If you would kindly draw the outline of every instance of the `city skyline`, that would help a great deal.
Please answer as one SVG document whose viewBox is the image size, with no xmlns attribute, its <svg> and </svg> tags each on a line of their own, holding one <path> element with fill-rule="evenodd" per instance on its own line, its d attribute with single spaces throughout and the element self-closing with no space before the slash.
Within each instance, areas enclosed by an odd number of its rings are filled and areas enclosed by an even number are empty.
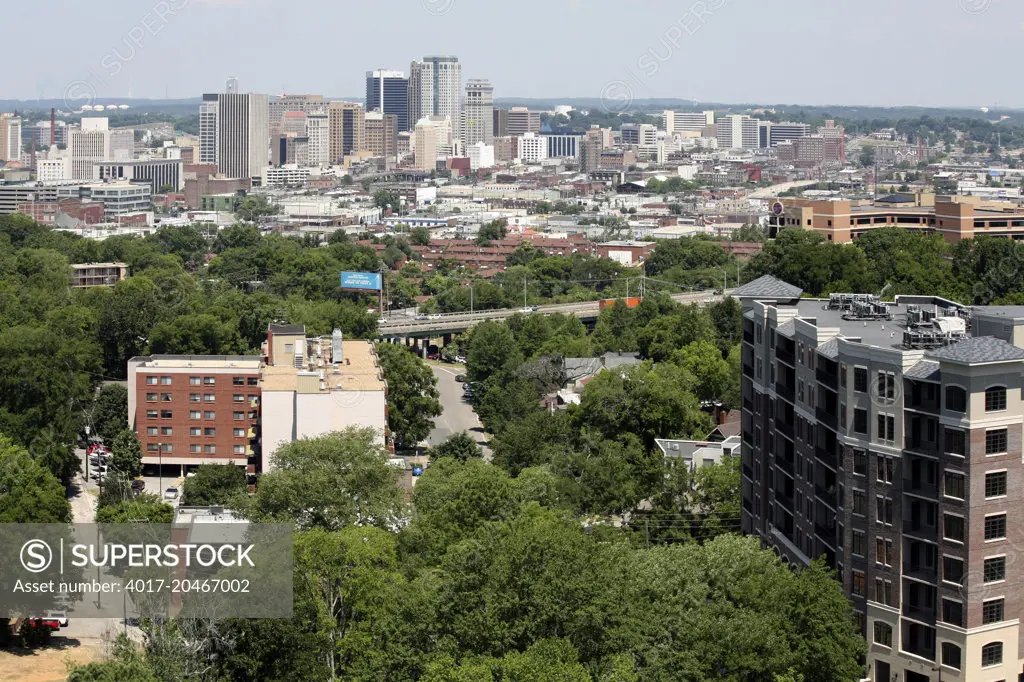
<svg viewBox="0 0 1024 682">
<path fill-rule="evenodd" d="M 987 64 L 1015 62 L 1024 12 L 1004 0 L 909 0 L 898 5 L 872 0 L 850 7 L 823 7 L 808 0 L 791 0 L 762 7 L 745 0 L 714 0 L 679 4 L 659 0 L 621 5 L 605 0 L 568 0 L 546 4 L 529 0 L 519 6 L 525 13 L 542 10 L 546 25 L 599 39 L 601 50 L 581 49 L 577 41 L 544 40 L 545 30 L 524 37 L 504 51 L 486 26 L 489 9 L 458 0 L 391 1 L 384 6 L 342 8 L 312 0 L 300 0 L 287 15 L 266 0 L 163 0 L 146 5 L 112 0 L 102 16 L 68 0 L 56 0 L 45 7 L 20 6 L 13 10 L 14 22 L 47 27 L 48 50 L 34 49 L 36 31 L 18 31 L 8 40 L 12 51 L 33 54 L 28 66 L 8 75 L 5 99 L 73 99 L 193 97 L 219 88 L 229 74 L 239 77 L 243 91 L 276 94 L 287 92 L 360 93 L 367 69 L 406 70 L 410 61 L 431 54 L 456 54 L 464 68 L 463 79 L 487 78 L 508 98 L 601 97 L 617 105 L 637 99 L 674 97 L 719 102 L 798 102 L 809 105 L 1024 106 L 1024 99 L 1008 91 L 994 70 L 978 69 L 965 56 L 983 48 Z M 303 51 L 267 49 L 250 39 L 271 25 L 278 36 L 303 35 Z M 344 17 L 346 27 L 379 26 L 382 9 L 388 18 L 386 41 L 373 31 L 357 30 L 338 38 L 335 18 Z M 870 35 L 885 45 L 885 50 L 860 50 L 857 42 L 836 41 L 840 27 L 846 35 Z M 787 46 L 769 72 L 756 69 L 781 45 Z M 914 72 L 913 92 L 898 74 Z M 784 66 L 797 61 L 801 67 L 792 75 Z M 55 13 L 63 18 L 57 26 L 46 26 Z"/>
</svg>

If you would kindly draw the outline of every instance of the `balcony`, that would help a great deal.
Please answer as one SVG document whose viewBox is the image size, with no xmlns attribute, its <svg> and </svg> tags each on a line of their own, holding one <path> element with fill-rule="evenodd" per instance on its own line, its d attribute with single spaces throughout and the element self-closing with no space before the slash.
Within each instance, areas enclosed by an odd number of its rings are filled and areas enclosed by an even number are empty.
<svg viewBox="0 0 1024 682">
<path fill-rule="evenodd" d="M 752 468 L 745 464 L 742 467 L 742 473 L 744 477 L 751 481 L 755 481 Z"/>
<path fill-rule="evenodd" d="M 754 370 L 753 366 L 746 364 L 742 364 L 742 370 L 743 376 L 750 379 L 754 379 Z"/>
<path fill-rule="evenodd" d="M 932 442 L 919 438 L 913 438 L 911 435 L 904 438 L 904 449 L 932 456 L 938 456 L 942 454 L 942 448 L 938 443 Z"/>
<path fill-rule="evenodd" d="M 837 489 L 833 486 L 827 488 L 819 484 L 815 486 L 815 493 L 818 499 L 833 509 L 837 509 Z"/>
<path fill-rule="evenodd" d="M 776 420 L 775 425 L 776 430 L 792 439 L 794 432 L 794 422 L 787 422 Z"/>
<path fill-rule="evenodd" d="M 834 452 L 822 447 L 817 447 L 815 450 L 815 455 L 818 460 L 834 470 L 838 468 L 838 455 Z"/>
<path fill-rule="evenodd" d="M 920 580 L 936 585 L 938 584 L 938 570 L 936 566 L 929 567 L 918 564 L 905 563 L 902 570 L 903 576 Z"/>
<path fill-rule="evenodd" d="M 834 431 L 838 431 L 838 416 L 834 410 L 830 411 L 828 409 L 818 406 L 815 411 L 815 415 L 818 422 L 826 426 Z"/>
<path fill-rule="evenodd" d="M 776 358 L 792 367 L 795 365 L 794 352 L 790 350 L 786 350 L 782 344 L 779 344 L 776 349 Z"/>
<path fill-rule="evenodd" d="M 929 525 L 911 518 L 906 518 L 903 524 L 903 532 L 918 538 L 938 542 L 938 528 L 933 525 Z"/>
<path fill-rule="evenodd" d="M 904 601 L 902 608 L 902 612 L 903 616 L 911 619 L 928 623 L 933 623 L 936 618 L 936 611 L 934 607 L 929 607 L 921 605 L 913 605 L 908 601 Z"/>
<path fill-rule="evenodd" d="M 826 361 L 819 358 L 819 363 L 816 370 L 816 377 L 818 381 L 834 390 L 838 388 L 838 373 L 835 367 L 835 363 Z"/>
<path fill-rule="evenodd" d="M 795 398 L 795 390 L 792 385 L 788 385 L 776 382 L 775 386 L 775 390 L 778 396 L 784 399 L 790 403 L 793 403 Z"/>
<path fill-rule="evenodd" d="M 937 482 L 929 482 L 920 478 L 918 479 L 904 479 L 904 490 L 907 492 L 937 500 L 939 496 L 938 486 Z"/>
<path fill-rule="evenodd" d="M 787 473 L 791 476 L 795 475 L 794 467 L 795 463 L 793 459 L 787 459 L 780 456 L 775 456 L 775 462 L 776 466 Z"/>
<path fill-rule="evenodd" d="M 830 546 L 834 546 L 836 537 L 836 528 L 833 524 L 830 528 L 827 524 L 815 523 L 815 534 L 825 542 L 829 543 Z"/>
</svg>

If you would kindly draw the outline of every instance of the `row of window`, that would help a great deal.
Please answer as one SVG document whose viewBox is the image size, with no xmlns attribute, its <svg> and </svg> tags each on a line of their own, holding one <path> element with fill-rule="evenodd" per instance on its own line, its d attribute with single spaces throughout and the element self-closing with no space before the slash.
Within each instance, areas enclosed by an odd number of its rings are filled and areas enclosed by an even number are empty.
<svg viewBox="0 0 1024 682">
<path fill-rule="evenodd" d="M 189 453 L 197 453 L 216 454 L 217 450 L 216 445 L 209 444 L 205 445 L 199 444 L 189 444 Z M 146 448 L 147 452 L 154 452 L 173 453 L 173 446 L 170 444 L 149 443 Z M 232 450 L 233 454 L 237 454 L 241 455 L 246 454 L 246 445 L 233 445 Z"/>
<path fill-rule="evenodd" d="M 1007 390 L 1005 386 L 993 386 L 986 389 L 985 394 L 985 412 L 991 412 L 1003 411 L 1007 409 Z M 946 387 L 946 409 L 961 413 L 966 412 L 967 404 L 967 392 L 963 387 L 951 385 Z M 896 396 L 895 387 L 895 374 L 891 372 L 879 371 L 877 375 L 877 388 L 878 398 L 894 401 Z M 868 371 L 866 367 L 854 366 L 853 371 L 853 390 L 857 393 L 868 393 Z M 846 387 L 847 365 L 843 363 L 840 373 L 840 380 L 841 386 Z"/>
<path fill-rule="evenodd" d="M 195 410 L 189 412 L 189 418 L 194 420 L 203 419 L 216 419 L 216 411 L 201 411 Z M 173 419 L 173 412 L 170 410 L 147 410 L 146 413 L 147 418 Z M 234 420 L 242 420 L 246 419 L 246 412 L 236 411 L 232 413 Z"/>
<path fill-rule="evenodd" d="M 146 402 L 172 402 L 172 394 L 166 393 L 146 393 Z M 189 402 L 216 402 L 216 394 L 203 394 L 193 393 L 189 395 Z M 240 394 L 233 394 L 233 402 L 245 402 L 247 397 L 249 401 L 258 400 L 259 396 L 251 394 L 247 396 Z"/>
<path fill-rule="evenodd" d="M 210 428 L 190 427 L 189 432 L 189 436 L 199 436 L 216 437 L 216 428 Z M 168 436 L 173 436 L 173 429 L 170 427 L 147 427 L 147 436 L 154 436 L 159 435 Z M 242 428 L 233 428 L 233 437 L 245 437 L 247 433 L 246 429 Z"/>
<path fill-rule="evenodd" d="M 242 377 L 236 376 L 231 378 L 233 386 L 257 386 L 259 382 L 259 377 Z M 189 378 L 189 384 L 194 386 L 203 385 L 211 386 L 217 383 L 217 378 L 212 376 L 203 377 L 193 376 Z M 146 385 L 172 385 L 172 376 L 146 376 Z"/>
</svg>

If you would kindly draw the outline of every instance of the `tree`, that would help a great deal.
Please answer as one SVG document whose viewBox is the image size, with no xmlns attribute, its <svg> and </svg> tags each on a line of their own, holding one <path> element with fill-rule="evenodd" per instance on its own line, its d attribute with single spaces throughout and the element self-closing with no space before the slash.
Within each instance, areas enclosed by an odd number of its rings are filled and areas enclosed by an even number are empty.
<svg viewBox="0 0 1024 682">
<path fill-rule="evenodd" d="M 35 461 L 26 450 L 13 445 L 7 437 L 0 433 L 0 510 L 0 523 L 66 523 L 71 521 L 71 509 L 60 481 L 51 473 Z"/>
<path fill-rule="evenodd" d="M 429 454 L 432 462 L 448 458 L 461 462 L 471 459 L 482 459 L 484 453 L 475 440 L 467 432 L 463 431 L 451 436 L 442 443 L 430 449 Z"/>
<path fill-rule="evenodd" d="M 430 231 L 426 227 L 418 226 L 411 229 L 409 233 L 409 240 L 410 244 L 421 246 L 425 246 L 429 244 L 431 237 Z"/>
<path fill-rule="evenodd" d="M 183 503 L 193 506 L 228 505 L 239 495 L 244 493 L 246 489 L 246 479 L 242 467 L 229 463 L 228 465 L 216 464 L 201 465 L 196 470 L 194 475 L 185 479 L 182 493 Z"/>
<path fill-rule="evenodd" d="M 107 523 L 116 524 L 144 522 L 158 524 L 170 524 L 174 518 L 174 508 L 163 502 L 157 495 L 149 494 L 144 494 L 131 499 L 122 501 L 114 505 L 102 506 L 97 510 L 96 519 L 97 523 Z"/>
<path fill-rule="evenodd" d="M 385 378 L 389 384 L 388 407 L 388 423 L 398 446 L 414 446 L 428 436 L 433 427 L 433 418 L 441 414 L 442 410 L 436 385 L 437 380 L 429 366 L 404 346 L 382 342 L 376 346 Z"/>
<path fill-rule="evenodd" d="M 376 191 L 373 196 L 374 204 L 377 208 L 385 209 L 389 208 L 395 212 L 398 212 L 400 205 L 400 197 L 397 193 L 382 189 Z"/>
<path fill-rule="evenodd" d="M 112 443 L 117 435 L 128 425 L 128 410 L 127 405 L 128 391 L 124 385 L 117 383 L 110 383 L 102 386 L 94 399 L 91 415 L 94 435 L 101 437 L 106 443 Z"/>
<path fill-rule="evenodd" d="M 478 244 L 488 243 L 492 241 L 502 241 L 507 235 L 507 220 L 503 219 L 498 219 L 484 224 L 480 228 L 477 234 L 476 240 Z"/>
<path fill-rule="evenodd" d="M 862 149 L 858 160 L 861 166 L 865 168 L 873 167 L 876 159 L 876 151 L 874 145 L 865 145 Z"/>
<path fill-rule="evenodd" d="M 720 350 L 713 344 L 705 340 L 689 344 L 683 348 L 672 352 L 671 361 L 691 374 L 697 381 L 695 389 L 699 400 L 723 403 L 732 383 L 731 367 L 722 357 Z"/>
<path fill-rule="evenodd" d="M 250 194 L 241 201 L 235 212 L 236 217 L 240 220 L 251 223 L 256 222 L 263 216 L 274 215 L 280 212 L 280 207 L 269 202 L 266 196 L 261 194 Z"/>
<path fill-rule="evenodd" d="M 351 525 L 372 525 L 392 529 L 400 514 L 400 492 L 397 486 L 398 471 L 389 464 L 387 453 L 379 441 L 380 435 L 368 428 L 350 427 L 343 431 L 312 439 L 302 439 L 281 446 L 273 456 L 273 470 L 262 475 L 256 493 L 243 508 L 252 520 L 264 521 L 293 522 L 299 530 L 314 528 L 335 530 Z"/>
<path fill-rule="evenodd" d="M 142 453 L 139 440 L 132 430 L 124 429 L 116 436 L 111 447 L 110 467 L 130 479 L 139 476 L 142 471 Z"/>
<path fill-rule="evenodd" d="M 485 321 L 475 327 L 470 337 L 470 351 L 467 360 L 467 374 L 472 381 L 482 381 L 493 376 L 502 377 L 514 371 L 522 361 L 522 356 L 508 326 L 495 322 Z"/>
</svg>

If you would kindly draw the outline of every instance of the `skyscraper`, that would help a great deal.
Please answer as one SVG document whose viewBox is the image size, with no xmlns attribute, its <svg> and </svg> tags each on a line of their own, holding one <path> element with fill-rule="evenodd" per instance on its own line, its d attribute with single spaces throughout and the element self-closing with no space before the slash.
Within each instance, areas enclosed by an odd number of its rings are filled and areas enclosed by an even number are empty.
<svg viewBox="0 0 1024 682">
<path fill-rule="evenodd" d="M 439 127 L 436 122 L 428 118 L 424 118 L 417 123 L 414 133 L 415 161 L 415 168 L 431 171 L 436 170 L 439 142 Z"/>
<path fill-rule="evenodd" d="M 362 105 L 354 102 L 332 101 L 329 105 L 328 113 L 329 119 L 329 146 L 330 162 L 334 164 L 343 162 L 344 157 L 352 155 L 365 149 L 365 113 Z"/>
<path fill-rule="evenodd" d="M 410 111 L 414 115 L 409 122 L 431 116 L 442 116 L 451 119 L 454 137 L 461 139 L 461 108 L 462 86 L 461 64 L 456 56 L 425 56 L 422 62 L 411 62 L 409 89 L 408 87 Z"/>
<path fill-rule="evenodd" d="M 329 117 L 327 113 L 307 114 L 306 123 L 306 135 L 309 141 L 309 162 L 311 166 L 321 167 L 330 165 L 331 161 L 330 154 L 330 136 Z"/>
<path fill-rule="evenodd" d="M 479 79 L 470 79 L 466 87 L 466 100 L 464 120 L 464 141 L 467 147 L 474 145 L 481 141 L 487 144 L 492 142 L 494 136 L 493 125 L 493 98 L 494 88 L 490 81 Z"/>
<path fill-rule="evenodd" d="M 7 115 L 0 115 L 0 162 L 20 160 L 22 144 L 22 122 L 20 118 Z"/>
<path fill-rule="evenodd" d="M 269 163 L 269 97 L 264 94 L 223 93 L 219 94 L 205 94 L 200 109 L 200 160 L 204 163 L 216 163 L 220 173 L 230 178 L 252 178 L 260 182 Z"/>
<path fill-rule="evenodd" d="M 375 156 L 389 159 L 396 156 L 397 146 L 397 117 L 390 114 L 385 114 L 378 111 L 365 112 L 365 128 L 366 150 Z"/>
<path fill-rule="evenodd" d="M 369 112 L 377 110 L 385 114 L 395 116 L 399 131 L 408 131 L 415 121 L 410 121 L 409 114 L 409 81 L 401 71 L 378 70 L 366 72 L 366 91 L 365 110 Z"/>
</svg>

